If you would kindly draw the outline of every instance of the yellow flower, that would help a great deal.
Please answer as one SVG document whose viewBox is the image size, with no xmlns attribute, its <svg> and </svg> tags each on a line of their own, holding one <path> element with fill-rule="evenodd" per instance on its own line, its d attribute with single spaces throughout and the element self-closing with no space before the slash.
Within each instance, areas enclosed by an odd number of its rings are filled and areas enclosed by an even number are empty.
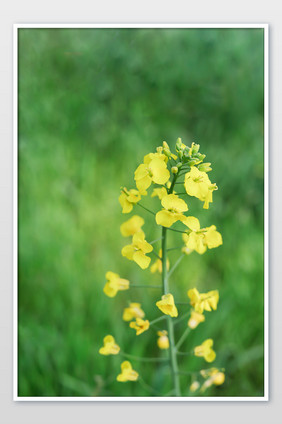
<svg viewBox="0 0 282 424">
<path fill-rule="evenodd" d="M 129 213 L 131 212 L 133 208 L 133 204 L 135 204 L 141 199 L 141 195 L 138 190 L 134 189 L 132 189 L 128 190 L 124 187 L 119 197 L 119 201 L 122 207 L 122 213 Z"/>
<path fill-rule="evenodd" d="M 194 381 L 190 386 L 190 391 L 193 392 L 197 391 L 199 389 L 200 385 L 201 384 L 197 381 Z"/>
<path fill-rule="evenodd" d="M 201 392 L 203 392 L 209 387 L 214 384 L 215 385 L 221 385 L 224 383 L 225 379 L 225 374 L 221 371 L 220 371 L 216 368 L 212 368 L 208 370 L 204 370 L 200 371 L 201 375 L 205 378 L 207 379 L 204 383 L 201 389 Z"/>
<path fill-rule="evenodd" d="M 144 320 L 142 319 L 137 317 L 135 322 L 130 322 L 129 326 L 134 329 L 136 330 L 136 334 L 137 336 L 141 334 L 147 330 L 149 329 L 150 324 L 148 320 Z"/>
<path fill-rule="evenodd" d="M 122 382 L 132 381 L 136 381 L 137 380 L 139 375 L 136 371 L 132 369 L 132 366 L 130 362 L 128 361 L 124 361 L 121 365 L 121 375 L 120 373 L 117 377 L 117 381 Z"/>
<path fill-rule="evenodd" d="M 191 315 L 188 321 L 188 325 L 191 329 L 195 329 L 200 323 L 205 321 L 205 317 L 204 315 L 193 310 L 191 311 Z"/>
<path fill-rule="evenodd" d="M 186 218 L 182 213 L 188 210 L 188 206 L 186 204 L 184 200 L 180 199 L 176 194 L 170 194 L 162 198 L 161 203 L 164 209 L 160 211 L 156 214 L 156 220 L 157 224 L 165 227 L 169 227 L 178 220 L 182 221 Z"/>
<path fill-rule="evenodd" d="M 157 341 L 157 344 L 159 348 L 164 350 L 169 348 L 169 340 L 167 336 L 167 334 L 168 334 L 166 330 L 161 330 L 163 331 L 158 331 L 157 333 L 159 337 Z"/>
<path fill-rule="evenodd" d="M 139 318 L 144 318 L 145 314 L 143 310 L 141 308 L 141 304 L 139 303 L 130 303 L 129 307 L 124 309 L 123 314 L 123 320 L 126 321 L 131 321 L 132 319 Z"/>
<path fill-rule="evenodd" d="M 169 158 L 173 158 L 175 161 L 177 158 L 177 156 L 175 154 L 171 153 L 169 146 L 166 141 L 163 141 L 163 146 L 159 146 L 157 149 L 157 150 L 159 153 L 163 153 L 166 157 L 166 162 L 168 159 Z"/>
<path fill-rule="evenodd" d="M 107 281 L 105 285 L 103 290 L 106 295 L 110 297 L 114 297 L 120 289 L 121 290 L 125 290 L 129 289 L 129 284 L 130 284 L 128 280 L 120 278 L 121 277 L 117 274 L 110 271 L 106 273 L 106 277 Z"/>
<path fill-rule="evenodd" d="M 160 187 L 162 188 L 154 188 L 152 193 L 151 196 L 152 197 L 158 197 L 161 201 L 163 197 L 167 196 L 167 191 L 165 187 Z"/>
<path fill-rule="evenodd" d="M 217 231 L 215 225 L 201 229 L 200 228 L 200 223 L 198 219 L 192 216 L 188 216 L 190 217 L 185 217 L 182 221 L 186 226 L 190 228 L 191 232 L 188 234 L 183 234 L 183 240 L 185 244 L 185 247 L 192 251 L 196 251 L 197 253 L 202 254 L 206 252 L 207 248 L 211 249 L 222 245 L 222 238 L 221 234 Z"/>
<path fill-rule="evenodd" d="M 172 317 L 177 317 L 178 315 L 178 311 L 176 307 L 174 302 L 174 298 L 172 294 L 167 294 L 162 296 L 162 300 L 156 302 L 156 305 L 164 314 L 169 315 Z"/>
<path fill-rule="evenodd" d="M 216 354 L 214 350 L 212 348 L 213 344 L 213 340 L 211 339 L 207 339 L 200 345 L 194 348 L 194 352 L 195 356 L 200 357 L 204 357 L 204 358 L 207 362 L 211 362 L 215 360 L 216 356 Z"/>
<path fill-rule="evenodd" d="M 116 343 L 114 337 L 110 335 L 107 335 L 103 340 L 104 346 L 99 349 L 99 353 L 103 355 L 115 355 L 119 353 L 120 349 L 120 348 Z"/>
<path fill-rule="evenodd" d="M 219 294 L 218 290 L 213 290 L 206 293 L 202 293 L 200 294 L 196 288 L 195 288 L 188 290 L 187 294 L 190 299 L 190 304 L 194 307 L 195 311 L 201 314 L 205 311 L 209 311 L 216 310 L 219 299 Z"/>
<path fill-rule="evenodd" d="M 120 229 L 122 236 L 126 237 L 134 235 L 137 232 L 141 230 L 141 228 L 144 224 L 144 219 L 141 217 L 137 215 L 134 215 L 128 220 L 123 223 L 120 227 Z"/>
<path fill-rule="evenodd" d="M 192 166 L 190 171 L 185 174 L 184 186 L 188 195 L 198 198 L 202 201 L 204 201 L 204 208 L 207 209 L 209 208 L 209 203 L 213 201 L 212 198 L 212 192 L 217 189 L 216 184 L 212 184 L 208 176 L 205 172 L 200 171 L 196 166 Z"/>
<path fill-rule="evenodd" d="M 142 269 L 146 269 L 149 266 L 151 259 L 150 257 L 146 256 L 146 253 L 152 252 L 153 248 L 145 239 L 145 233 L 141 230 L 134 234 L 132 240 L 132 244 L 124 246 L 121 252 L 123 256 L 130 260 L 134 260 Z"/>
<path fill-rule="evenodd" d="M 151 266 L 150 269 L 151 273 L 155 273 L 157 270 L 160 273 L 162 273 L 162 261 L 161 259 L 157 259 Z M 169 265 L 170 267 L 169 261 L 167 258 L 166 265 L 167 270 L 169 270 Z M 162 258 L 162 249 L 160 249 L 159 252 L 159 257 Z"/>
<path fill-rule="evenodd" d="M 142 195 L 146 190 L 150 186 L 152 182 L 158 184 L 162 185 L 166 183 L 170 176 L 169 170 L 167 168 L 166 162 L 158 157 L 151 159 L 146 157 L 146 163 L 139 165 L 135 172 L 134 178 L 136 182 L 136 186 Z"/>
</svg>

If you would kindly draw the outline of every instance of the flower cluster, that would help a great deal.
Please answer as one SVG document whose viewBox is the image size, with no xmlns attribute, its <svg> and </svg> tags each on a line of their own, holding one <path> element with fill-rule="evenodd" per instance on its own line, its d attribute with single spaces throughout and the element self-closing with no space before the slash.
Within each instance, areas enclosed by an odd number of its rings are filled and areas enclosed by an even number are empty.
<svg viewBox="0 0 282 424">
<path fill-rule="evenodd" d="M 200 357 L 210 364 L 216 359 L 216 353 L 213 348 L 214 342 L 210 337 L 188 352 L 179 351 L 190 331 L 195 329 L 206 320 L 205 312 L 216 311 L 219 299 L 218 290 L 211 290 L 205 293 L 200 293 L 197 288 L 186 288 L 189 301 L 183 302 L 175 302 L 175 292 L 169 288 L 169 279 L 181 258 L 171 267 L 167 252 L 178 249 L 187 254 L 195 253 L 203 256 L 206 251 L 223 245 L 222 237 L 213 224 L 202 228 L 197 217 L 186 214 L 189 210 L 189 196 L 199 199 L 203 204 L 203 209 L 208 209 L 213 201 L 213 193 L 218 186 L 210 180 L 208 173 L 212 170 L 210 162 L 204 162 L 205 155 L 200 153 L 200 147 L 196 142 L 187 147 L 179 137 L 176 143 L 176 152 L 172 153 L 166 141 L 154 151 L 144 156 L 142 163 L 138 165 L 134 173 L 135 187 L 129 189 L 122 187 L 119 199 L 123 214 L 130 214 L 134 209 L 149 211 L 158 230 L 161 226 L 161 237 L 151 242 L 146 235 L 146 223 L 144 218 L 135 213 L 120 225 L 121 236 L 131 239 L 121 249 L 121 256 L 134 262 L 144 271 L 149 267 L 152 274 L 157 272 L 161 275 L 162 285 L 157 286 L 147 283 L 140 285 L 120 277 L 117 273 L 110 271 L 106 272 L 106 281 L 103 291 L 109 297 L 115 297 L 119 291 L 130 291 L 134 288 L 155 289 L 162 290 L 151 310 L 152 319 L 147 317 L 139 301 L 132 301 L 133 295 L 124 307 L 121 317 L 138 336 L 146 332 L 145 339 L 154 328 L 156 340 L 155 344 L 160 350 L 160 355 L 169 355 L 155 358 L 139 358 L 148 361 L 167 360 L 171 365 L 171 373 L 174 386 L 173 394 L 178 397 L 181 393 L 178 368 L 179 355 Z M 215 367 L 198 373 L 204 380 L 203 384 L 192 378 L 190 392 L 203 392 L 213 385 L 220 385 L 224 383 L 225 377 L 224 373 Z M 117 355 L 138 360 L 137 357 L 123 352 L 112 335 L 106 335 L 98 352 L 102 355 Z M 141 379 L 128 360 L 121 362 L 121 371 L 116 378 L 117 382 L 137 381 Z M 182 233 L 183 246 L 167 248 L 167 231 L 174 231 Z M 175 336 L 175 323 L 179 322 L 189 315 L 185 331 L 176 343 Z M 157 202 L 156 213 L 143 204 L 143 198 L 150 193 L 151 202 Z M 165 328 L 154 327 L 156 323 L 165 323 Z M 184 304 L 186 309 L 182 316 L 182 307 L 178 308 L 178 304 Z M 160 242 L 159 249 L 155 249 L 155 242 Z M 157 258 L 152 263 L 152 254 Z"/>
</svg>

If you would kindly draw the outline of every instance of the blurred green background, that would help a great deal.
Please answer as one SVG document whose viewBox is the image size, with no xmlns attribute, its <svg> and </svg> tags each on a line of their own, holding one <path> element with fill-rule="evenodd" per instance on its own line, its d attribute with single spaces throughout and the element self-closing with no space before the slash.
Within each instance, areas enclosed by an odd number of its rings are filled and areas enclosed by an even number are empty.
<svg viewBox="0 0 282 424">
<path fill-rule="evenodd" d="M 134 289 L 119 294 L 112 300 L 102 293 L 106 271 L 111 270 L 136 283 L 159 284 L 160 276 L 140 269 L 136 264 L 122 257 L 120 251 L 127 241 L 120 236 L 119 225 L 131 215 L 122 215 L 118 199 L 121 186 L 134 187 L 133 173 L 145 154 L 153 150 L 165 139 L 173 149 L 178 136 L 185 144 L 197 141 L 214 168 L 209 177 L 219 188 L 208 211 L 202 209 L 202 203 L 196 199 L 187 199 L 190 213 L 199 217 L 202 226 L 215 224 L 223 236 L 224 245 L 201 255 L 194 253 L 183 260 L 171 279 L 171 290 L 178 300 L 187 301 L 187 288 L 197 287 L 201 292 L 219 288 L 220 298 L 218 311 L 206 315 L 206 321 L 191 333 L 183 349 L 188 350 L 209 337 L 213 338 L 217 355 L 214 366 L 226 368 L 226 381 L 223 386 L 210 388 L 205 394 L 211 396 L 263 396 L 263 300 L 263 30 L 257 29 L 19 29 L 19 311 L 18 396 L 151 396 L 151 392 L 138 383 L 120 384 L 114 380 L 120 369 L 121 357 L 102 357 L 98 352 L 105 334 L 113 334 L 124 351 L 136 355 L 155 356 L 159 354 L 154 329 L 138 337 L 120 318 L 128 300 L 141 301 L 148 318 L 153 319 L 160 315 L 154 303 L 159 297 L 159 291 Z M 168 367 L 131 362 L 147 384 L 164 393 L 171 389 Z M 202 358 L 180 357 L 180 366 L 183 371 L 197 370 L 210 367 Z M 136 208 L 134 212 L 146 218 L 145 230 L 148 242 L 161 235 L 150 215 Z M 183 395 L 187 395 L 190 379 L 183 375 L 181 381 Z M 143 203 L 158 211 L 158 200 L 143 199 Z M 177 244 L 177 235 L 170 231 L 168 244 Z M 180 337 L 186 322 L 177 327 L 176 338 Z M 170 252 L 171 263 L 177 259 L 179 252 Z"/>
</svg>

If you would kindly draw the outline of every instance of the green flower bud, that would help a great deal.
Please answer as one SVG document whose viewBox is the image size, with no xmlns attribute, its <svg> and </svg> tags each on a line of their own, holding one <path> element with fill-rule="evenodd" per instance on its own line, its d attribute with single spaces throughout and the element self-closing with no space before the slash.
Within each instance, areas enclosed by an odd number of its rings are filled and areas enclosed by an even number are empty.
<svg viewBox="0 0 282 424">
<path fill-rule="evenodd" d="M 171 169 L 171 171 L 173 174 L 177 174 L 178 172 L 178 167 L 177 166 L 173 166 Z"/>
<path fill-rule="evenodd" d="M 180 138 L 178 138 L 176 144 L 176 150 L 179 151 L 181 150 L 182 143 L 182 139 Z"/>
<path fill-rule="evenodd" d="M 191 154 L 193 155 L 197 153 L 198 153 L 200 146 L 199 144 L 195 144 L 194 141 L 191 146 Z"/>
<path fill-rule="evenodd" d="M 193 158 L 187 162 L 189 166 L 193 166 L 199 163 L 199 160 L 195 158 L 194 160 Z"/>
<path fill-rule="evenodd" d="M 208 172 L 212 170 L 211 166 L 210 168 L 211 163 L 201 163 L 198 167 L 199 171 L 204 172 Z"/>
</svg>

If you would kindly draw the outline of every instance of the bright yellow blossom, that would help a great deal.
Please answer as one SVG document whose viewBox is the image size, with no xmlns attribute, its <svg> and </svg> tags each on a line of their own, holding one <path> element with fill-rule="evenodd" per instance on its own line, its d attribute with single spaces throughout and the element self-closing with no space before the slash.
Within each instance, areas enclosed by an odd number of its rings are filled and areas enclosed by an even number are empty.
<svg viewBox="0 0 282 424">
<path fill-rule="evenodd" d="M 187 294 L 190 299 L 190 304 L 194 307 L 195 311 L 201 314 L 205 311 L 209 311 L 216 310 L 219 299 L 219 294 L 218 290 L 213 290 L 206 293 L 199 293 L 197 289 L 193 287 L 193 289 L 188 290 Z"/>
<path fill-rule="evenodd" d="M 140 318 L 137 317 L 135 323 L 134 321 L 130 322 L 129 326 L 134 329 L 136 330 L 136 334 L 137 336 L 141 334 L 147 330 L 149 329 L 150 324 L 148 320 L 144 320 Z"/>
<path fill-rule="evenodd" d="M 134 215 L 128 220 L 123 223 L 120 227 L 121 234 L 125 237 L 132 236 L 137 232 L 141 230 L 141 228 L 144 224 L 144 219 L 141 217 L 137 215 Z"/>
<path fill-rule="evenodd" d="M 128 280 L 120 278 L 121 277 L 117 274 L 110 271 L 106 272 L 106 277 L 107 281 L 105 285 L 103 290 L 105 294 L 109 297 L 114 297 L 120 289 L 121 290 L 125 290 L 129 289 L 129 284 L 130 284 Z"/>
<path fill-rule="evenodd" d="M 199 389 L 200 385 L 201 384 L 197 381 L 194 381 L 190 386 L 190 391 L 193 392 L 197 391 Z"/>
<path fill-rule="evenodd" d="M 133 210 L 133 205 L 137 203 L 141 198 L 141 195 L 139 191 L 135 189 L 132 189 L 128 190 L 124 187 L 119 197 L 119 201 L 122 207 L 122 213 L 129 213 Z"/>
<path fill-rule="evenodd" d="M 191 250 L 191 251 L 195 250 L 197 253 L 202 254 L 206 252 L 207 248 L 211 249 L 222 245 L 222 238 L 221 234 L 217 231 L 215 225 L 201 229 L 200 228 L 200 224 L 198 219 L 192 216 L 188 216 L 190 217 L 186 217 L 181 221 L 192 230 L 189 234 L 183 234 L 183 240 L 185 243 L 185 247 Z"/>
<path fill-rule="evenodd" d="M 141 304 L 139 303 L 130 303 L 129 307 L 125 308 L 123 312 L 123 317 L 122 317 L 124 321 L 131 321 L 132 319 L 139 318 L 144 318 L 145 314 L 143 310 L 141 308 Z"/>
<path fill-rule="evenodd" d="M 162 273 L 162 260 L 157 258 L 155 262 L 151 265 L 150 269 L 151 273 L 155 273 L 157 270 L 160 273 Z M 166 265 L 167 270 L 169 270 L 169 268 L 170 264 L 168 259 L 167 258 Z M 159 252 L 158 256 L 161 258 L 162 258 L 162 249 L 160 249 Z"/>
<path fill-rule="evenodd" d="M 169 340 L 167 334 L 169 333 L 165 330 L 161 330 L 163 331 L 158 331 L 157 333 L 159 337 L 157 340 L 157 344 L 160 349 L 164 350 L 169 348 Z"/>
<path fill-rule="evenodd" d="M 117 377 L 117 381 L 120 382 L 135 381 L 137 380 L 139 375 L 136 371 L 132 369 L 132 366 L 130 362 L 128 361 L 124 361 L 121 365 L 121 375 L 120 373 Z"/>
<path fill-rule="evenodd" d="M 167 294 L 163 295 L 161 300 L 157 302 L 156 301 L 156 305 L 164 314 L 169 315 L 172 317 L 177 317 L 178 315 L 178 311 L 176 307 L 174 302 L 174 298 L 172 294 Z"/>
<path fill-rule="evenodd" d="M 177 195 L 173 194 L 169 194 L 161 199 L 161 203 L 164 209 L 160 211 L 156 214 L 156 220 L 157 224 L 168 228 L 174 223 L 179 220 L 182 221 L 185 219 L 183 212 L 187 211 L 188 207 L 184 200 L 180 199 Z"/>
<path fill-rule="evenodd" d="M 216 368 L 212 368 L 208 370 L 204 370 L 200 371 L 201 375 L 205 378 L 207 378 L 207 379 L 204 383 L 201 389 L 201 392 L 203 392 L 209 387 L 214 384 L 215 385 L 221 385 L 224 383 L 225 379 L 225 374 L 221 371 L 220 371 Z"/>
<path fill-rule="evenodd" d="M 204 315 L 193 310 L 191 311 L 191 315 L 188 321 L 188 325 L 191 329 L 195 329 L 200 323 L 205 321 L 205 317 Z"/>
<path fill-rule="evenodd" d="M 198 357 L 204 357 L 204 358 L 207 362 L 211 362 L 215 360 L 216 356 L 216 354 L 214 350 L 212 348 L 213 344 L 213 340 L 211 339 L 207 339 L 200 345 L 194 348 L 194 355 Z"/>
<path fill-rule="evenodd" d="M 160 187 L 162 188 L 154 188 L 152 193 L 151 196 L 152 197 L 158 197 L 161 201 L 163 197 L 167 196 L 167 191 L 165 187 Z"/>
<path fill-rule="evenodd" d="M 145 233 L 141 230 L 134 234 L 132 240 L 132 244 L 124 246 L 121 252 L 123 256 L 130 260 L 134 260 L 142 269 L 146 269 L 149 266 L 151 259 L 150 257 L 146 256 L 146 253 L 150 253 L 154 248 L 145 240 Z"/>
<path fill-rule="evenodd" d="M 212 192 L 217 189 L 216 184 L 212 184 L 208 176 L 205 172 L 200 171 L 196 166 L 192 166 L 190 171 L 185 174 L 184 186 L 188 195 L 198 198 L 202 201 L 204 201 L 204 208 L 207 209 L 209 208 L 209 203 L 213 202 L 212 197 Z"/>
<path fill-rule="evenodd" d="M 103 340 L 104 346 L 99 349 L 99 353 L 103 355 L 115 355 L 119 353 L 120 349 L 120 348 L 116 343 L 114 337 L 110 335 L 107 335 Z"/>
<path fill-rule="evenodd" d="M 166 164 L 164 160 L 160 159 L 159 157 L 155 157 L 151 160 L 148 154 L 148 158 L 145 157 L 146 163 L 139 165 L 135 172 L 134 178 L 136 182 L 136 186 L 142 195 L 146 190 L 150 186 L 152 182 L 158 184 L 163 185 L 169 180 L 170 174 Z M 150 154 L 153 155 L 159 155 L 157 154 Z"/>
</svg>

